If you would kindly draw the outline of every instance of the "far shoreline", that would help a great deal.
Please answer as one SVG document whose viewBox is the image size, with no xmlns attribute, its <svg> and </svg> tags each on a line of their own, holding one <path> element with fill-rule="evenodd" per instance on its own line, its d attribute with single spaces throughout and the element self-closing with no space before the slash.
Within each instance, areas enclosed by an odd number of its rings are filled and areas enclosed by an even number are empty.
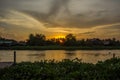
<svg viewBox="0 0 120 80">
<path fill-rule="evenodd" d="M 10 47 L 0 47 L 0 50 L 120 50 L 120 46 L 12 46 Z"/>
</svg>

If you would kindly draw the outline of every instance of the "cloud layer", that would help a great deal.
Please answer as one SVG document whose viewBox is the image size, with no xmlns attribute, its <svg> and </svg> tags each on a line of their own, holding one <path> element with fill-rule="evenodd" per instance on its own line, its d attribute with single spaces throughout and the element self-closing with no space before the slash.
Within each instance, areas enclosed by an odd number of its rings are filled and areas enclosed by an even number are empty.
<svg viewBox="0 0 120 80">
<path fill-rule="evenodd" d="M 39 32 L 45 33 L 49 36 L 48 34 L 50 33 L 55 34 L 53 33 L 57 34 L 56 32 L 62 33 L 66 34 L 70 32 L 75 33 L 78 37 L 82 35 L 82 36 L 91 37 L 97 37 L 95 36 L 102 37 L 115 37 L 119 39 L 119 36 L 117 35 L 120 35 L 119 31 L 120 27 L 120 9 L 119 4 L 120 6 L 120 0 L 0 0 L 0 31 L 4 29 L 5 30 L 0 33 L 2 36 L 5 31 L 6 31 L 7 35 L 10 34 L 9 30 L 15 31 L 16 27 L 20 29 L 21 28 L 25 30 L 26 28 L 26 33 L 24 33 L 24 34 L 32 32 Z M 104 33 L 109 33 L 111 34 L 107 34 L 103 36 Z M 116 25 L 111 25 L 113 24 L 118 24 Z"/>
</svg>

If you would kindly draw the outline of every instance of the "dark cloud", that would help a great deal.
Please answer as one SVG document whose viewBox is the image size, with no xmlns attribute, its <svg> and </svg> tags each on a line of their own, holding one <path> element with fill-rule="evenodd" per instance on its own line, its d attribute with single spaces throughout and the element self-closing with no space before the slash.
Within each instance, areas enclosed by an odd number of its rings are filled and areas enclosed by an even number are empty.
<svg viewBox="0 0 120 80">
<path fill-rule="evenodd" d="M 116 29 L 120 30 L 120 25 L 115 25 L 117 26 L 107 27 L 112 29 Z"/>
<path fill-rule="evenodd" d="M 27 39 L 29 34 L 32 33 L 45 33 L 43 32 L 42 31 L 37 29 L 29 28 L 19 25 L 15 25 L 2 22 L 0 24 L 1 24 L 0 27 L 0 36 L 7 38 L 10 38 L 18 40 L 26 40 Z"/>
<path fill-rule="evenodd" d="M 0 10 L 11 9 L 15 9 L 20 7 L 20 4 L 17 3 L 21 3 L 23 0 L 0 0 Z"/>
<path fill-rule="evenodd" d="M 115 16 L 107 17 L 106 18 L 107 15 L 105 11 L 99 11 L 95 13 L 92 14 L 91 12 L 84 14 L 82 14 L 72 15 L 68 17 L 63 17 L 65 18 L 58 20 L 60 19 L 55 19 L 56 17 L 49 18 L 51 17 L 47 15 L 49 14 L 38 13 L 40 12 L 28 11 L 24 11 L 25 14 L 26 12 L 29 16 L 30 14 L 32 18 L 33 17 L 39 21 L 45 23 L 45 26 L 50 27 L 71 27 L 75 28 L 73 27 L 83 28 L 94 27 L 96 26 L 109 24 L 118 23 L 120 22 L 120 18 L 117 17 L 119 16 L 113 17 Z M 61 20 L 65 23 L 64 24 L 60 22 Z"/>
<path fill-rule="evenodd" d="M 6 33 L 8 33 L 6 32 L 13 33 L 8 31 L 10 31 L 14 28 L 13 32 L 18 31 L 16 30 L 20 30 L 21 34 L 23 29 L 24 30 L 26 29 L 27 34 L 28 33 L 33 30 L 32 29 L 28 29 L 28 26 L 26 25 L 15 25 L 14 22 L 10 24 L 10 22 L 8 23 L 2 20 L 9 18 L 13 18 L 11 19 L 18 18 L 14 20 L 19 20 L 20 17 L 21 16 L 17 17 L 15 16 L 18 16 L 8 11 L 14 10 L 29 16 L 31 18 L 41 23 L 47 28 L 44 29 L 51 28 L 69 28 L 68 30 L 66 29 L 62 31 L 70 32 L 74 29 L 71 28 L 84 29 L 91 29 L 97 26 L 102 26 L 112 24 L 120 23 L 120 4 L 120 0 L 0 0 L 0 28 L 4 29 Z M 109 32 L 117 36 L 120 28 L 119 25 L 115 26 L 116 25 L 112 26 L 103 27 L 99 30 L 98 31 L 100 34 Z M 83 35 L 89 35 L 89 34 L 93 35 L 98 32 L 97 31 L 92 31 L 93 30 L 81 33 Z M 22 16 L 23 20 L 24 18 Z M 27 19 L 25 19 L 25 20 L 29 20 Z M 35 24 L 34 22 L 33 26 Z M 35 32 L 35 30 L 32 31 Z M 25 24 L 24 20 L 23 21 Z M 11 13 L 12 15 L 11 17 Z M 20 29 L 21 27 L 22 29 Z M 103 33 L 102 31 L 103 29 Z"/>
<path fill-rule="evenodd" d="M 50 13 L 49 11 L 48 16 L 56 16 L 61 8 L 64 7 L 65 8 L 65 12 L 68 12 L 69 14 L 68 4 L 70 0 L 53 0 L 51 4 L 52 4 L 51 8 L 50 9 Z"/>
<path fill-rule="evenodd" d="M 119 6 L 120 2 L 119 0 L 102 0 L 100 1 L 96 0 L 92 0 L 90 3 L 88 0 L 80 0 L 78 4 L 77 2 L 79 1 L 75 1 L 74 0 L 74 4 L 76 2 L 76 5 L 80 5 L 76 8 L 80 9 L 79 8 L 87 10 L 87 11 L 85 12 L 81 10 L 77 11 L 77 14 L 72 14 L 75 13 L 75 12 L 70 9 L 70 2 L 73 2 L 72 0 L 49 0 L 51 2 L 47 3 L 49 1 L 47 0 L 45 0 L 44 3 L 47 5 L 41 5 L 43 4 L 41 4 L 43 2 L 42 0 L 35 0 L 37 1 L 29 0 L 1 0 L 0 3 L 0 7 L 4 10 L 6 8 L 15 9 L 19 11 L 22 11 L 26 13 L 32 17 L 33 17 L 38 20 L 43 22 L 48 27 L 70 27 L 87 28 L 93 27 L 95 26 L 109 24 L 116 23 L 120 22 L 120 11 L 118 11 L 120 8 Z M 41 7 L 45 8 L 48 7 L 49 7 L 49 11 L 48 9 L 47 13 L 43 13 L 41 12 L 42 8 Z M 86 7 L 81 4 L 83 2 L 87 4 L 88 3 L 89 3 L 88 8 L 91 7 L 88 11 Z M 40 5 L 34 6 L 38 3 L 40 3 L 40 4 Z M 4 15 L 8 13 L 3 13 L 3 10 L 2 12 Z M 29 9 L 25 7 L 29 7 L 31 9 Z M 33 1 L 33 5 L 32 3 Z M 32 8 L 31 6 L 32 4 Z M 82 6 L 83 8 L 81 8 Z M 36 7 L 36 10 L 35 8 Z M 80 2 L 81 1 L 81 3 Z"/>
<path fill-rule="evenodd" d="M 120 30 L 120 24 L 115 26 L 110 26 L 102 28 L 100 29 L 108 29 L 106 30 L 113 29 L 111 30 L 115 29 Z"/>
<path fill-rule="evenodd" d="M 90 32 L 79 33 L 82 34 L 87 34 L 85 35 L 89 34 L 93 34 L 97 32 L 94 31 L 92 31 Z"/>
</svg>

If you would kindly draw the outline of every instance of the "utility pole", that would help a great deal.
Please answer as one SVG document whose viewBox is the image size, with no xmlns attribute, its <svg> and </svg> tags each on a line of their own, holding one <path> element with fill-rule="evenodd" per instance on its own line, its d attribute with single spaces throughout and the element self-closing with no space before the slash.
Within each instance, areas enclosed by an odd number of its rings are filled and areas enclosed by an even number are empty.
<svg viewBox="0 0 120 80">
<path fill-rule="evenodd" d="M 14 66 L 16 63 L 16 51 L 14 51 Z"/>
<path fill-rule="evenodd" d="M 116 56 L 114 52 L 113 54 L 113 58 L 117 57 Z"/>
</svg>

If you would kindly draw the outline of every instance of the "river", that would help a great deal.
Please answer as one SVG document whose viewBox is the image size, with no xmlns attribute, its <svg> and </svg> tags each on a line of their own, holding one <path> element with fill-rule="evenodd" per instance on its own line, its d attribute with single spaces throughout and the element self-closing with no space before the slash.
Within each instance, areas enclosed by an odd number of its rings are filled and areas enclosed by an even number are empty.
<svg viewBox="0 0 120 80">
<path fill-rule="evenodd" d="M 97 63 L 99 61 L 103 61 L 107 59 L 109 59 L 113 57 L 113 55 L 114 53 L 116 57 L 120 57 L 120 50 L 77 50 L 73 51 L 61 50 L 44 50 L 40 51 L 34 50 L 17 50 L 16 53 L 17 59 L 15 60 L 19 63 L 20 62 L 32 62 L 44 60 L 49 60 L 54 59 L 58 61 L 61 61 L 63 59 L 73 59 L 77 58 L 82 59 L 82 62 L 91 63 Z M 0 50 L 0 62 L 13 62 L 13 52 L 15 51 L 11 50 Z"/>
</svg>

